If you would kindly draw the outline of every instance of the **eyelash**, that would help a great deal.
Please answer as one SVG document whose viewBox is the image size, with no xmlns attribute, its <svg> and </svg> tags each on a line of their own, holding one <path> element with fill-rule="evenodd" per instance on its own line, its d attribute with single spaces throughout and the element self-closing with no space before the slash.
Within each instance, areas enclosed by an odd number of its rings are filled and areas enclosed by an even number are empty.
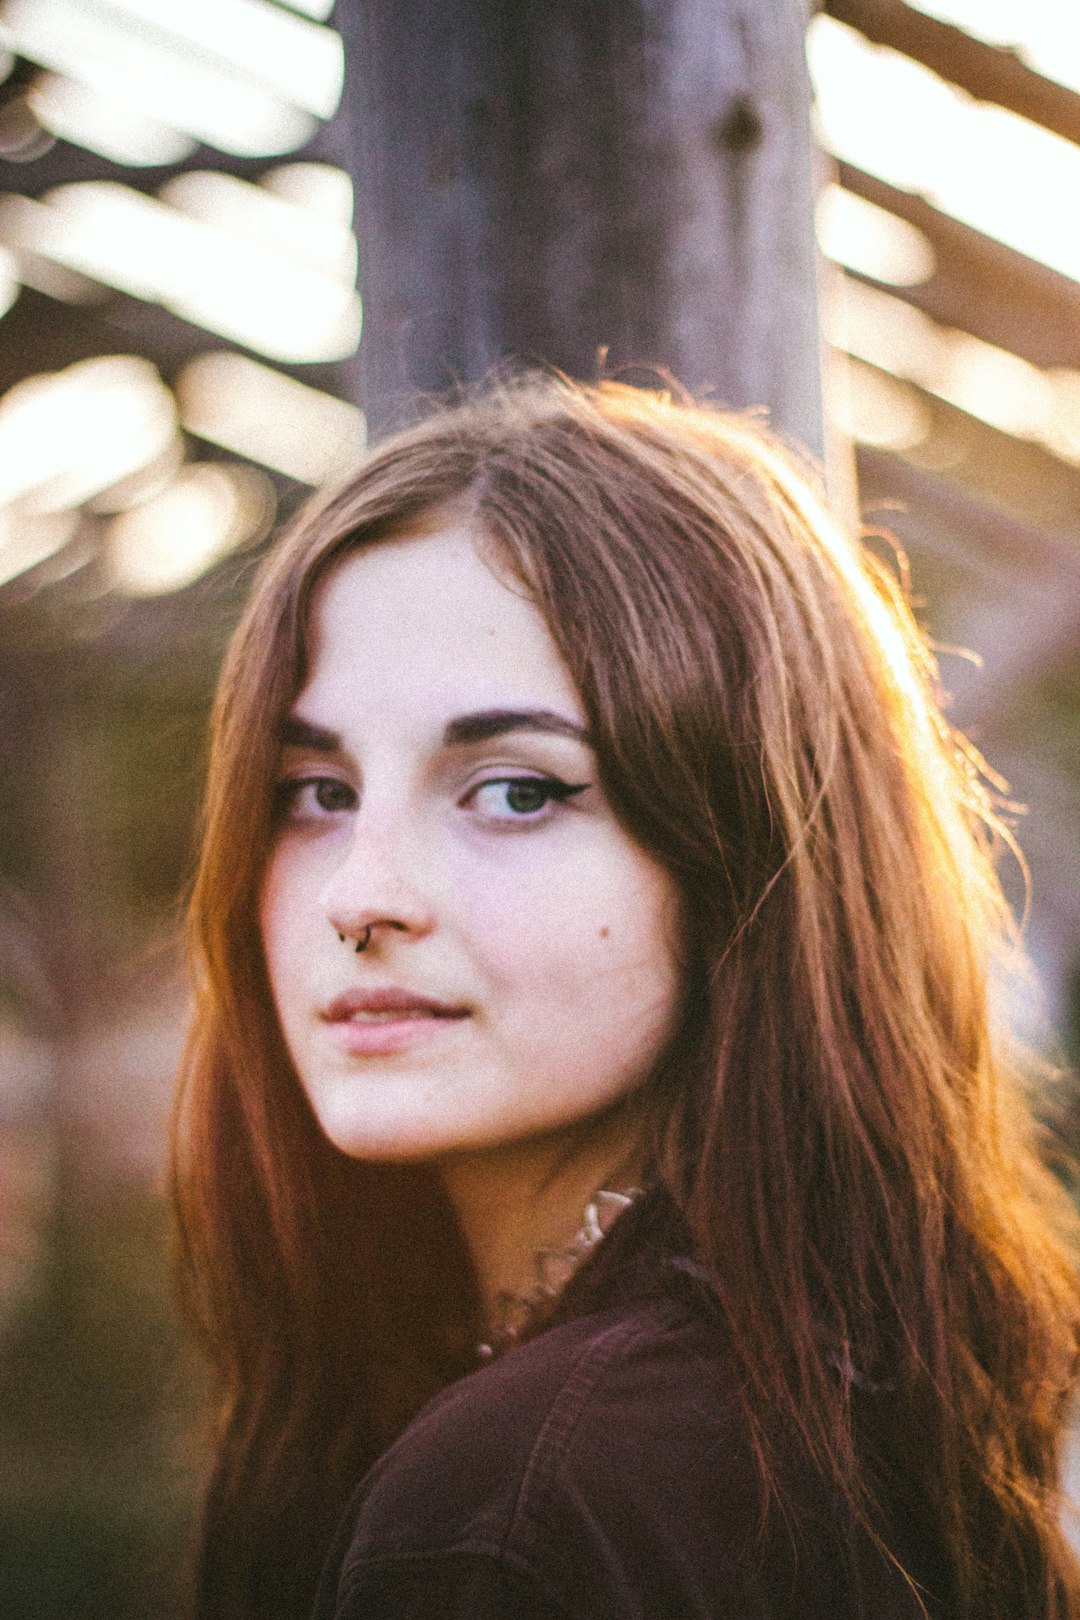
<svg viewBox="0 0 1080 1620">
<path fill-rule="evenodd" d="M 504 788 L 509 790 L 523 787 L 537 790 L 543 795 L 543 801 L 532 810 L 502 817 L 497 816 L 490 819 L 507 823 L 530 823 L 546 818 L 544 814 L 551 802 L 562 803 L 584 791 L 589 784 L 567 783 L 555 777 L 522 775 L 511 777 L 489 778 L 471 789 L 462 802 L 467 804 L 487 788 Z"/>
<path fill-rule="evenodd" d="M 325 785 L 340 789 L 355 801 L 355 794 L 349 786 L 336 777 L 322 776 L 307 776 L 305 777 L 287 778 L 279 782 L 274 789 L 274 810 L 276 816 L 283 817 L 295 810 L 302 791 L 309 788 L 317 790 Z M 317 806 L 324 816 L 354 807 L 350 804 L 338 806 L 333 810 L 321 805 Z"/>
<path fill-rule="evenodd" d="M 542 802 L 532 809 L 504 816 L 491 816 L 490 820 L 507 824 L 530 824 L 546 818 L 545 813 L 551 803 L 563 803 L 586 790 L 588 783 L 568 783 L 551 776 L 520 775 L 509 777 L 488 778 L 472 787 L 460 802 L 466 807 L 484 790 L 494 788 L 529 788 L 542 794 Z M 349 795 L 351 802 L 331 807 L 319 804 L 317 811 L 296 814 L 296 819 L 318 819 L 354 809 L 356 796 L 354 790 L 338 778 L 326 776 L 308 776 L 286 779 L 277 784 L 274 794 L 274 808 L 277 816 L 287 818 L 290 812 L 296 813 L 297 801 L 305 789 L 317 790 L 328 785 Z"/>
</svg>

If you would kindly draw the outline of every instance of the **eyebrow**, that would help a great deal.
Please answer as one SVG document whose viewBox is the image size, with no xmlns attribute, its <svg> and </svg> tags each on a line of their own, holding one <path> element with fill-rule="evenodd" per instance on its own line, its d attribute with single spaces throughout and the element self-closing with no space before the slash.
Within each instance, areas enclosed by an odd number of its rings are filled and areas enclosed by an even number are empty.
<svg viewBox="0 0 1080 1620">
<path fill-rule="evenodd" d="M 544 709 L 493 709 L 460 716 L 448 722 L 443 732 L 443 746 L 449 748 L 465 746 L 488 740 L 521 730 L 566 736 L 588 745 L 590 740 L 587 728 L 553 711 Z M 278 728 L 278 740 L 282 746 L 307 748 L 326 753 L 340 752 L 344 746 L 340 734 L 295 715 L 284 717 Z"/>
<path fill-rule="evenodd" d="M 277 729 L 277 740 L 282 746 L 307 748 L 322 752 L 331 753 L 341 751 L 343 746 L 340 734 L 306 720 L 296 715 L 288 715 L 282 719 Z"/>
<path fill-rule="evenodd" d="M 548 709 L 494 709 L 461 716 L 447 723 L 443 736 L 443 746 L 448 747 L 461 746 L 489 740 L 519 730 L 525 730 L 570 737 L 587 745 L 591 741 L 586 727 Z"/>
</svg>

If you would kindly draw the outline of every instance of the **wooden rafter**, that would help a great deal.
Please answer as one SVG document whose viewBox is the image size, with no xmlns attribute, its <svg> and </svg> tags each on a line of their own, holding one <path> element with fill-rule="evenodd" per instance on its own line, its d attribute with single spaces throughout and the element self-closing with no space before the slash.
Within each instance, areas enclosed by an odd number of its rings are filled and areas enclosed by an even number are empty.
<svg viewBox="0 0 1080 1620">
<path fill-rule="evenodd" d="M 917 444 L 894 455 L 963 488 L 976 501 L 991 509 L 1017 517 L 1031 532 L 1042 531 L 1052 549 L 1063 538 L 1073 553 L 1080 557 L 1080 468 L 1058 457 L 1036 443 L 987 424 L 963 409 L 907 380 L 897 383 L 891 372 L 879 372 L 910 393 L 927 423 L 926 436 Z M 1012 542 L 1002 561 L 1027 565 L 1028 559 L 1016 551 Z M 1052 553 L 1032 556 L 1032 565 L 1040 569 Z M 860 359 L 854 363 L 872 373 L 879 369 Z"/>
<path fill-rule="evenodd" d="M 954 26 L 935 19 L 898 0 L 826 0 L 823 8 L 827 14 L 857 29 L 875 44 L 888 46 L 917 61 L 979 99 L 996 103 L 1067 139 L 1080 143 L 1080 95 L 1031 69 L 1015 50 L 990 45 Z"/>
<path fill-rule="evenodd" d="M 1013 352 L 1041 367 L 1080 367 L 1080 284 L 988 237 L 933 207 L 922 197 L 897 188 L 846 163 L 838 164 L 838 179 L 844 188 L 919 228 L 930 241 L 938 265 L 928 282 L 908 287 L 889 285 L 887 291 L 920 309 L 940 323 L 960 329 Z"/>
</svg>

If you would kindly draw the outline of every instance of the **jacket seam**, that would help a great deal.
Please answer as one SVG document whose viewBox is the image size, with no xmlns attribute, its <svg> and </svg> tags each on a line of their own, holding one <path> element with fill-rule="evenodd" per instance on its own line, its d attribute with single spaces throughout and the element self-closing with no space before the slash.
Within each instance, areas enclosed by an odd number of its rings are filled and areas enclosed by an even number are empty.
<svg viewBox="0 0 1080 1620">
<path fill-rule="evenodd" d="M 555 1397 L 534 1441 L 509 1513 L 500 1546 L 502 1553 L 509 1549 L 515 1536 L 530 1519 L 532 1502 L 550 1482 L 581 1418 L 603 1374 L 618 1354 L 655 1333 L 658 1316 L 668 1317 L 670 1310 L 658 1310 L 654 1304 L 648 1314 L 648 1320 L 633 1319 L 618 1321 L 583 1348 Z"/>
</svg>

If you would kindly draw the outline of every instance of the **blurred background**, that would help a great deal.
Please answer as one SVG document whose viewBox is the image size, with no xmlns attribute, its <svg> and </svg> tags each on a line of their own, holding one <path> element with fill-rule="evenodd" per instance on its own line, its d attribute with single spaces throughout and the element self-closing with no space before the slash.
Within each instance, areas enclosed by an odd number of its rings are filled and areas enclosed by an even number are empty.
<svg viewBox="0 0 1080 1620">
<path fill-rule="evenodd" d="M 199 1370 L 179 1331 L 170 1290 L 164 1168 L 168 1105 L 188 999 L 177 940 L 215 671 L 253 566 L 274 527 L 310 491 L 356 460 L 365 440 L 360 303 L 347 87 L 366 67 L 345 49 L 331 0 L 0 0 L 0 1054 L 0 1605 L 11 1616 L 66 1620 L 182 1614 L 188 1579 L 187 1546 L 201 1463 Z M 1011 1015 L 1055 1062 L 1080 1044 L 1080 13 L 1056 0 L 832 0 L 805 33 L 813 100 L 824 390 L 833 487 L 903 545 L 920 618 L 938 645 L 952 712 L 1007 782 L 1032 879 L 1027 938 L 1037 977 Z M 1043 1102 L 1078 1137 L 1068 1095 Z M 1009 893 L 1024 907 L 1024 881 L 1013 868 Z"/>
</svg>

